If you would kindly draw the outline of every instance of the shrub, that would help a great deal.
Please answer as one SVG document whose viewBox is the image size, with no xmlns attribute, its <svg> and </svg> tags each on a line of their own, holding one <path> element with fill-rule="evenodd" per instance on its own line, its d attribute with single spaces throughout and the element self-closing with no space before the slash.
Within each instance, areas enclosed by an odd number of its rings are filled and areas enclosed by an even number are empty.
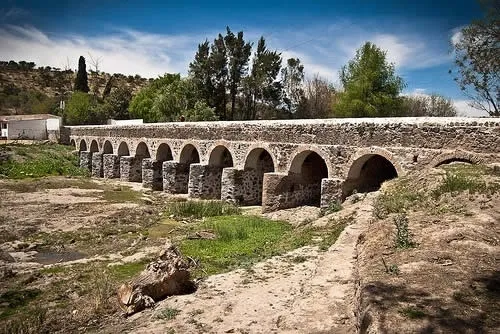
<svg viewBox="0 0 500 334">
<path fill-rule="evenodd" d="M 396 229 L 395 244 L 396 248 L 401 248 L 403 249 L 415 247 L 415 243 L 411 239 L 411 233 L 409 232 L 408 219 L 406 214 L 400 214 L 393 218 Z"/>
<path fill-rule="evenodd" d="M 184 202 L 176 202 L 170 203 L 166 211 L 167 215 L 172 215 L 179 218 L 198 218 L 218 216 L 240 214 L 242 209 L 230 203 L 221 201 L 186 201 Z"/>
</svg>

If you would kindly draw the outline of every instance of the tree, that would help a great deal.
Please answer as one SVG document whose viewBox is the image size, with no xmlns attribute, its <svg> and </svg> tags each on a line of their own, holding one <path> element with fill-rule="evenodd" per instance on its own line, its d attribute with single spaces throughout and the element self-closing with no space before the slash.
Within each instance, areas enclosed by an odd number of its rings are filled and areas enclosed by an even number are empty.
<svg viewBox="0 0 500 334">
<path fill-rule="evenodd" d="M 277 106 L 281 103 L 282 91 L 282 87 L 281 82 L 277 81 L 277 77 L 280 72 L 281 66 L 281 54 L 276 51 L 271 51 L 266 48 L 264 37 L 261 37 L 258 42 L 256 51 L 253 58 L 251 71 L 249 76 L 242 79 L 242 83 L 244 94 L 244 119 L 256 119 L 257 115 L 257 110 L 259 106 L 264 109 L 269 109 L 275 110 Z M 265 110 L 261 111 L 265 114 Z"/>
<path fill-rule="evenodd" d="M 335 115 L 343 117 L 375 117 L 398 116 L 402 115 L 402 100 L 399 95 L 405 86 L 403 79 L 396 75 L 394 64 L 387 63 L 386 56 L 386 52 L 382 50 L 372 43 L 366 42 L 361 48 L 357 50 L 355 57 L 345 66 L 341 68 L 340 78 L 344 91 L 339 96 L 339 100 L 335 110 Z"/>
<path fill-rule="evenodd" d="M 211 105 L 211 102 L 213 99 L 214 88 L 212 82 L 212 77 L 213 71 L 211 66 L 210 55 L 210 44 L 207 39 L 204 43 L 198 45 L 198 50 L 195 56 L 194 61 L 189 64 L 189 74 L 196 88 L 197 94 L 200 98 L 204 100 L 207 105 Z"/>
<path fill-rule="evenodd" d="M 304 66 L 300 62 L 299 58 L 291 58 L 287 60 L 287 66 L 282 69 L 282 80 L 284 91 L 284 96 L 283 100 L 287 110 L 291 114 L 295 114 L 300 104 L 304 97 L 304 92 L 302 87 L 304 78 Z"/>
<path fill-rule="evenodd" d="M 85 59 L 83 56 L 80 56 L 79 61 L 78 70 L 75 82 L 74 90 L 86 93 L 90 92 L 89 91 L 88 80 L 86 68 Z"/>
<path fill-rule="evenodd" d="M 130 102 L 132 98 L 132 94 L 129 88 L 125 86 L 120 86 L 111 91 L 107 97 L 104 100 L 103 110 L 105 115 L 109 118 L 122 120 L 125 119 L 129 119 L 129 114 L 128 110 Z"/>
<path fill-rule="evenodd" d="M 210 108 L 204 101 L 197 101 L 193 107 L 193 108 L 187 110 L 183 112 L 182 116 L 184 116 L 186 121 L 196 122 L 199 121 L 217 121 L 218 118 L 214 111 L 214 108 Z"/>
<path fill-rule="evenodd" d="M 297 117 L 302 118 L 324 118 L 331 117 L 333 113 L 332 111 L 332 107 L 336 93 L 332 85 L 327 81 L 321 78 L 317 74 L 311 79 L 306 79 L 304 87 L 304 96 L 297 111 Z"/>
<path fill-rule="evenodd" d="M 131 118 L 140 118 L 149 123 L 152 122 L 158 122 L 164 120 L 164 118 L 158 108 L 154 108 L 155 101 L 161 89 L 168 86 L 174 82 L 180 80 L 180 74 L 168 74 L 168 73 L 154 80 L 147 86 L 141 89 L 132 99 L 129 106 L 129 113 Z"/>
<path fill-rule="evenodd" d="M 457 40 L 454 41 L 455 55 L 455 62 L 458 72 L 455 80 L 458 84 L 460 88 L 471 100 L 470 105 L 477 109 L 485 111 L 491 116 L 500 116 L 500 7 L 497 2 L 489 1 L 485 1 L 485 6 L 487 10 L 486 18 L 476 21 L 462 29 Z"/>
<path fill-rule="evenodd" d="M 107 118 L 102 107 L 98 104 L 96 100 L 86 93 L 82 92 L 74 92 L 66 105 L 65 111 L 63 116 L 64 118 L 64 123 L 70 125 L 95 124 L 103 124 Z"/>
<path fill-rule="evenodd" d="M 403 109 L 406 116 L 419 117 L 423 116 L 440 117 L 452 117 L 457 116 L 457 112 L 451 100 L 443 97 L 437 94 L 432 94 L 430 95 L 424 95 L 408 96 L 404 97 Z"/>
<path fill-rule="evenodd" d="M 211 47 L 211 52 L 209 60 L 212 71 L 211 80 L 213 88 L 213 102 L 210 106 L 214 107 L 216 113 L 220 119 L 225 120 L 227 119 L 226 112 L 226 91 L 228 71 L 226 54 L 227 55 L 226 47 L 223 36 L 220 33 Z"/>
<path fill-rule="evenodd" d="M 234 119 L 237 93 L 240 86 L 241 80 L 246 74 L 248 70 L 248 64 L 252 45 L 249 43 L 245 43 L 243 36 L 243 31 L 238 32 L 237 36 L 227 27 L 227 33 L 224 40 L 226 46 L 229 75 L 228 78 L 229 90 L 231 102 L 231 111 L 229 117 L 230 121 Z"/>
</svg>

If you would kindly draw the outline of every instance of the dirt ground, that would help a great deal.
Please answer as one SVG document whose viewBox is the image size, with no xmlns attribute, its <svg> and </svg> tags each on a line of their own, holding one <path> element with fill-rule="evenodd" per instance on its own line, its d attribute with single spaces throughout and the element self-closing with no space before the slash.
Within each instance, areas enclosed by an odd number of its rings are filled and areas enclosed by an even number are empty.
<svg viewBox="0 0 500 334">
<path fill-rule="evenodd" d="M 162 216 L 165 203 L 172 198 L 157 192 L 144 192 L 138 184 L 55 177 L 31 181 L 0 181 L 0 187 L 4 192 L 0 201 L 0 294 L 12 293 L 26 313 L 37 314 L 22 303 L 42 290 L 40 302 L 53 307 L 51 313 L 43 316 L 51 319 L 54 332 L 147 333 L 470 333 L 494 333 L 500 325 L 500 224 L 500 197 L 498 192 L 490 194 L 471 194 L 467 191 L 413 204 L 405 211 L 412 243 L 411 247 L 399 249 L 394 246 L 396 213 L 380 214 L 380 195 L 399 185 L 399 180 L 388 182 L 380 192 L 353 195 L 338 212 L 318 219 L 319 209 L 310 207 L 291 209 L 269 214 L 269 218 L 289 221 L 296 226 L 309 224 L 321 226 L 333 219 L 349 221 L 335 244 L 325 251 L 309 245 L 248 267 L 203 279 L 193 294 L 167 298 L 151 309 L 124 318 L 112 298 L 103 303 L 102 291 L 112 289 L 132 272 L 139 272 L 150 259 L 156 255 L 169 235 L 169 231 L 157 230 L 158 222 L 169 218 Z M 410 179 L 408 188 L 417 189 L 422 193 L 433 191 L 443 178 L 443 170 L 421 172 Z M 0 315 L 9 313 L 9 304 L 0 298 Z M 103 276 L 103 268 L 114 268 L 112 280 Z M 258 208 L 246 208 L 246 214 L 258 214 Z M 494 182 L 500 181 L 497 175 L 489 175 Z"/>
</svg>

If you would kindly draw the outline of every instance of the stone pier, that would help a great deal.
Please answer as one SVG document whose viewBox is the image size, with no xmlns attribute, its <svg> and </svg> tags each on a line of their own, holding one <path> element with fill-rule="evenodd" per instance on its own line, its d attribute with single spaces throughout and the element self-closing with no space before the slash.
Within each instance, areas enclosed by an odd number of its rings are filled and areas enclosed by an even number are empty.
<svg viewBox="0 0 500 334">
<path fill-rule="evenodd" d="M 142 161 L 142 181 L 143 187 L 155 190 L 163 190 L 162 162 L 149 158 L 143 158 Z"/>
<path fill-rule="evenodd" d="M 92 168 L 91 175 L 94 177 L 103 177 L 103 154 L 98 152 L 94 152 L 92 156 Z"/>
<path fill-rule="evenodd" d="M 120 158 L 118 155 L 110 154 L 104 154 L 103 157 L 103 176 L 107 179 L 120 178 Z"/>
<path fill-rule="evenodd" d="M 187 194 L 188 192 L 189 175 L 190 169 L 190 165 L 185 163 L 180 163 L 173 161 L 165 161 L 162 166 L 163 170 L 163 191 L 174 194 Z"/>
<path fill-rule="evenodd" d="M 189 197 L 204 199 L 221 199 L 221 180 L 223 168 L 221 167 L 212 166 L 200 164 L 191 164 L 189 177 L 188 190 Z"/>
<path fill-rule="evenodd" d="M 120 156 L 120 178 L 122 181 L 133 182 L 142 182 L 142 159 L 131 156 Z"/>
<path fill-rule="evenodd" d="M 92 170 L 92 152 L 86 151 L 80 151 L 80 167 L 83 168 L 84 168 L 90 171 Z"/>
</svg>

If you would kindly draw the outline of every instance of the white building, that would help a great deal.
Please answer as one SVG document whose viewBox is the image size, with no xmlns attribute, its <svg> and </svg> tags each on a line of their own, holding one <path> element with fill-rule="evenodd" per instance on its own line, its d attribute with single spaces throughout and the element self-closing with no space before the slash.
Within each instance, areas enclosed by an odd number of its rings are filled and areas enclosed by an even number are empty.
<svg viewBox="0 0 500 334">
<path fill-rule="evenodd" d="M 1 138 L 11 140 L 45 140 L 58 141 L 59 137 L 60 129 L 62 122 L 60 117 L 48 114 L 36 114 L 34 115 L 22 115 L 0 116 L 0 120 Z"/>
</svg>

